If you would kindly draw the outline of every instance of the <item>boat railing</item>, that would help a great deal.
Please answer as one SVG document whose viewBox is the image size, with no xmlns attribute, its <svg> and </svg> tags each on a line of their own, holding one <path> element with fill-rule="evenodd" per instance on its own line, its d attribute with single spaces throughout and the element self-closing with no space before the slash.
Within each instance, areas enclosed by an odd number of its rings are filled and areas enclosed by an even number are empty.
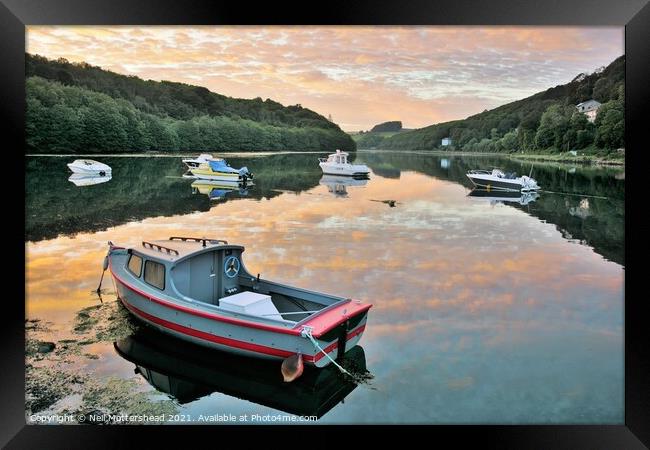
<svg viewBox="0 0 650 450">
<path fill-rule="evenodd" d="M 486 174 L 490 175 L 492 174 L 492 170 L 486 170 L 474 169 L 467 172 L 470 174 Z"/>
<path fill-rule="evenodd" d="M 142 241 L 142 245 L 144 248 L 148 248 L 169 254 L 174 254 L 178 256 L 179 254 L 178 250 L 173 249 L 157 244 L 145 241 Z"/>
<path fill-rule="evenodd" d="M 169 238 L 170 241 L 177 240 L 183 241 L 187 241 L 202 242 L 204 248 L 205 246 L 206 248 L 206 242 L 219 244 L 220 243 L 227 244 L 229 243 L 225 240 L 207 238 L 185 237 L 174 236 Z"/>
<path fill-rule="evenodd" d="M 318 158 L 320 162 L 328 162 L 328 158 Z"/>
</svg>

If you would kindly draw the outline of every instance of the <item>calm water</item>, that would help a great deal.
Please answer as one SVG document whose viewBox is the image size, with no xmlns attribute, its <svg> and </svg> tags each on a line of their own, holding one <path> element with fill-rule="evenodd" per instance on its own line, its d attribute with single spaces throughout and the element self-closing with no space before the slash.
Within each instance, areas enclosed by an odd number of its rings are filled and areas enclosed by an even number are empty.
<svg viewBox="0 0 650 450">
<path fill-rule="evenodd" d="M 372 167 L 370 180 L 345 182 L 321 176 L 316 154 L 227 156 L 232 167 L 247 166 L 255 175 L 254 186 L 232 190 L 201 185 L 183 177 L 181 158 L 96 158 L 114 167 L 111 181 L 82 187 L 68 181 L 70 157 L 29 157 L 26 170 L 27 408 L 28 413 L 75 413 L 93 411 L 118 414 L 179 414 L 175 419 L 197 421 L 200 415 L 318 415 L 321 423 L 624 423 L 623 380 L 624 174 L 622 170 L 535 164 L 532 175 L 545 190 L 537 197 L 498 198 L 490 193 L 475 197 L 464 174 L 468 169 L 496 167 L 528 174 L 532 166 L 492 157 L 444 157 L 405 152 L 359 152 L 355 159 Z M 207 236 L 244 244 L 247 269 L 266 278 L 320 291 L 367 300 L 374 304 L 365 333 L 350 362 L 365 368 L 374 376 L 367 384 L 350 385 L 333 370 L 309 373 L 292 385 L 282 385 L 279 367 L 203 351 L 148 331 L 130 318 L 116 300 L 110 279 L 105 278 L 101 299 L 90 291 L 97 288 L 107 241 L 128 245 L 174 235 Z M 56 343 L 54 351 L 37 350 L 40 341 Z"/>
</svg>

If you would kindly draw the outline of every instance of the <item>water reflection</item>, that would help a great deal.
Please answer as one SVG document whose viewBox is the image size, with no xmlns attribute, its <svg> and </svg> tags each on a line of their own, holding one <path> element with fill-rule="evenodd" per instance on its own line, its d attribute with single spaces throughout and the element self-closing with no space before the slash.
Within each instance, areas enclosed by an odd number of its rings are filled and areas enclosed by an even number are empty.
<svg viewBox="0 0 650 450">
<path fill-rule="evenodd" d="M 351 188 L 343 200 L 329 193 L 313 155 L 278 155 L 235 162 L 256 172 L 255 186 L 245 198 L 229 192 L 224 201 L 211 203 L 207 195 L 192 195 L 191 180 L 183 179 L 180 158 L 115 158 L 112 182 L 79 190 L 68 181 L 64 163 L 58 179 L 48 172 L 48 164 L 60 165 L 56 158 L 29 159 L 26 235 L 36 237 L 26 245 L 26 317 L 50 322 L 59 339 L 80 339 L 73 332 L 77 311 L 98 300 L 91 293 L 97 286 L 107 240 L 138 246 L 143 239 L 164 239 L 174 235 L 213 236 L 246 246 L 247 267 L 254 273 L 304 288 L 370 300 L 375 305 L 364 336 L 364 352 L 375 377 L 372 390 L 359 387 L 346 396 L 345 404 L 332 409 L 321 420 L 328 423 L 497 423 L 623 423 L 623 268 L 612 261 L 622 258 L 624 203 L 624 182 L 615 178 L 616 171 L 579 167 L 574 175 L 559 167 L 536 166 L 534 176 L 558 194 L 544 191 L 538 199 L 524 206 L 515 201 L 497 209 L 468 195 L 465 167 L 482 165 L 481 159 L 449 158 L 449 168 L 442 169 L 436 156 L 412 154 L 358 154 L 359 161 L 401 174 L 394 178 L 373 175 L 363 188 Z M 92 377 L 133 377 L 133 365 L 115 355 L 112 345 L 84 350 L 99 357 L 81 367 Z M 215 393 L 181 406 L 180 411 L 195 414 L 228 411 L 247 413 L 270 408 Z M 142 366 L 175 377 L 182 375 L 140 362 Z M 583 194 L 589 194 L 588 215 L 571 215 L 586 208 Z M 105 292 L 104 303 L 116 300 L 113 293 Z M 505 166 L 510 163 L 488 162 L 484 165 Z"/>
<path fill-rule="evenodd" d="M 499 191 L 474 188 L 468 195 L 468 196 L 482 199 L 490 202 L 490 204 L 505 203 L 513 202 L 522 205 L 526 205 L 538 199 L 540 195 L 536 192 L 523 192 L 503 191 Z"/>
<path fill-rule="evenodd" d="M 218 205 L 210 199 L 219 199 L 218 204 L 248 198 L 257 200 L 270 199 L 289 191 L 298 193 L 310 190 L 319 185 L 326 185 L 331 194 L 340 197 L 349 197 L 348 189 L 359 181 L 353 180 L 337 181 L 322 177 L 315 154 L 282 154 L 266 156 L 227 156 L 235 166 L 246 166 L 256 174 L 254 190 L 238 191 L 230 188 L 218 189 L 200 188 L 205 195 L 191 195 L 198 191 L 190 187 L 191 181 L 183 177 L 186 169 L 180 158 L 104 158 L 113 168 L 113 181 L 85 189 L 75 189 L 67 180 L 66 158 L 48 157 L 35 157 L 27 159 L 26 240 L 36 241 L 55 237 L 60 234 L 72 236 L 79 232 L 104 230 L 108 227 L 150 217 L 175 215 L 207 210 Z M 533 175 L 544 190 L 540 198 L 506 202 L 543 221 L 555 224 L 560 234 L 573 236 L 610 260 L 624 265 L 624 174 L 622 170 L 545 164 L 534 164 Z M 406 170 L 442 180 L 451 181 L 470 189 L 474 188 L 465 175 L 469 168 L 496 167 L 519 173 L 530 173 L 530 163 L 521 163 L 495 156 L 441 156 L 410 152 L 358 152 L 354 157 L 371 168 L 375 177 L 368 183 L 379 184 L 399 179 Z M 590 196 L 588 217 L 580 207 L 583 194 Z"/>
<path fill-rule="evenodd" d="M 516 201 L 509 204 L 544 222 L 553 223 L 562 235 L 573 236 L 573 240 L 589 246 L 606 258 L 624 266 L 624 205 L 625 189 L 624 170 L 619 168 L 606 168 L 594 166 L 575 167 L 556 163 L 532 163 L 532 175 L 543 189 L 539 197 L 525 205 L 518 205 Z M 499 167 L 504 171 L 529 174 L 531 170 L 531 162 L 521 162 L 497 156 L 466 155 L 460 156 L 438 156 L 420 152 L 359 152 L 359 158 L 373 170 L 393 167 L 403 171 L 411 171 L 444 180 L 452 181 L 470 189 L 474 187 L 465 175 L 469 169 L 493 167 Z M 589 198 L 590 209 L 588 217 L 582 217 L 579 205 L 584 198 Z"/>
<path fill-rule="evenodd" d="M 252 182 L 245 184 L 245 185 L 238 182 L 203 180 L 197 180 L 191 183 L 192 193 L 195 194 L 200 194 L 207 195 L 210 200 L 224 200 L 229 193 L 236 193 L 240 196 L 247 196 L 249 192 L 248 190 L 253 186 Z"/>
<path fill-rule="evenodd" d="M 243 357 L 188 344 L 145 327 L 140 327 L 136 333 L 115 342 L 114 347 L 118 354 L 135 365 L 134 371 L 156 389 L 172 396 L 181 404 L 189 403 L 216 392 L 246 400 L 292 414 L 321 417 L 337 405 L 358 386 L 348 377 L 343 375 L 332 365 L 322 369 L 307 368 L 302 376 L 290 383 L 285 383 L 280 372 L 280 363 Z M 355 346 L 347 352 L 343 364 L 354 373 L 367 374 L 365 355 L 363 347 Z"/>
<path fill-rule="evenodd" d="M 111 180 L 111 175 L 95 175 L 89 174 L 73 173 L 67 180 L 71 182 L 77 186 L 86 186 L 104 183 Z"/>
<path fill-rule="evenodd" d="M 348 197 L 347 187 L 359 187 L 364 186 L 369 182 L 368 178 L 357 178 L 324 174 L 319 183 L 323 185 L 327 186 L 329 192 L 338 197 Z"/>
</svg>

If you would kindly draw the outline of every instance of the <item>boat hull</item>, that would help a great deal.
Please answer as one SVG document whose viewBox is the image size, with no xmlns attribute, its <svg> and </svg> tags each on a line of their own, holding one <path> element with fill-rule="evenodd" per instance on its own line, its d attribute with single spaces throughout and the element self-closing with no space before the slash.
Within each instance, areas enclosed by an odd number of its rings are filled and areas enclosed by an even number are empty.
<svg viewBox="0 0 650 450">
<path fill-rule="evenodd" d="M 318 367 L 324 367 L 331 363 L 323 352 L 318 351 L 308 339 L 301 336 L 298 330 L 273 327 L 256 324 L 196 308 L 189 307 L 169 300 L 155 297 L 140 290 L 115 272 L 111 266 L 111 273 L 116 286 L 118 298 L 134 317 L 162 332 L 183 340 L 214 349 L 257 358 L 282 360 L 297 353 L 302 354 L 304 363 Z M 354 326 L 345 330 L 346 337 L 344 346 L 339 334 L 331 340 L 316 339 L 321 348 L 333 359 L 338 358 L 340 350 L 351 349 L 359 342 L 365 329 L 368 311 L 364 311 L 360 321 L 355 320 Z"/>
<path fill-rule="evenodd" d="M 190 171 L 196 178 L 201 179 L 215 181 L 229 181 L 234 182 L 243 181 L 244 178 L 239 174 L 235 173 L 215 172 L 208 170 L 195 168 Z"/>
<path fill-rule="evenodd" d="M 78 174 L 89 175 L 97 175 L 101 176 L 111 174 L 111 168 L 107 166 L 103 167 L 99 166 L 100 167 L 85 167 L 71 163 L 67 165 L 71 171 Z"/>
<path fill-rule="evenodd" d="M 503 190 L 510 191 L 519 191 L 527 189 L 520 182 L 515 179 L 510 180 L 506 179 L 495 179 L 494 177 L 483 175 L 467 175 L 470 180 L 475 186 L 487 189 Z"/>
<path fill-rule="evenodd" d="M 355 165 L 331 164 L 322 162 L 319 164 L 324 174 L 333 175 L 359 177 L 367 176 L 369 174 L 369 170 L 366 166 Z"/>
</svg>

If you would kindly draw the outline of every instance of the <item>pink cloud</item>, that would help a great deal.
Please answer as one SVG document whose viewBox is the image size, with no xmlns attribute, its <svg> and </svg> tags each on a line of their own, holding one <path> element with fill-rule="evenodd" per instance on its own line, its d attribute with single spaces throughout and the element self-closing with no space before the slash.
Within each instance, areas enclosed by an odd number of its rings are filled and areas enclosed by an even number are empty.
<svg viewBox="0 0 650 450">
<path fill-rule="evenodd" d="M 284 104 L 301 104 L 325 115 L 331 114 L 345 130 L 366 129 L 379 122 L 400 119 L 408 128 L 421 127 L 437 122 L 462 118 L 571 80 L 575 75 L 607 64 L 623 53 L 623 29 L 615 27 L 584 28 L 547 27 L 280 27 L 65 27 L 36 26 L 27 28 L 27 51 L 53 58 L 64 57 L 73 61 L 83 61 L 119 72 L 156 80 L 164 79 L 202 85 L 225 96 L 272 98 Z"/>
</svg>

